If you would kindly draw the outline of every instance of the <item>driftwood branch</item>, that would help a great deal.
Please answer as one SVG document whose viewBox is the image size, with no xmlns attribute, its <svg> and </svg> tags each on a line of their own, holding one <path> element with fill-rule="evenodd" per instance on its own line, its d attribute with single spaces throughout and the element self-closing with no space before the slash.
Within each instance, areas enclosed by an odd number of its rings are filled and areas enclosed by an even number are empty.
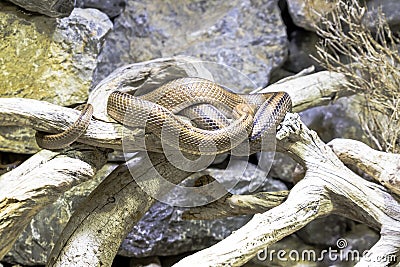
<svg viewBox="0 0 400 267">
<path fill-rule="evenodd" d="M 145 135 L 142 129 L 134 129 L 128 134 L 123 126 L 108 118 L 106 108 L 106 101 L 111 89 L 117 90 L 140 89 L 129 85 L 134 83 L 142 85 L 146 84 L 145 79 L 151 76 L 154 71 L 154 66 L 145 68 L 138 63 L 136 67 L 128 66 L 113 73 L 94 90 L 90 101 L 94 106 L 95 117 L 91 121 L 87 131 L 79 138 L 79 142 L 98 147 L 122 150 L 122 138 L 129 138 L 129 143 L 138 151 L 163 152 L 162 147 L 156 136 L 149 134 Z M 14 126 L 29 127 L 41 131 L 55 133 L 63 131 L 77 119 L 80 112 L 73 109 L 59 106 L 45 102 L 31 99 L 3 98 L 0 101 L 0 126 Z M 317 73 L 292 79 L 285 82 L 279 82 L 264 89 L 259 92 L 278 91 L 285 91 L 289 93 L 292 99 L 294 112 L 298 112 L 311 107 L 328 104 L 339 97 L 352 94 L 344 85 L 346 80 L 343 75 L 331 72 L 322 71 Z M 155 61 L 158 69 L 168 63 Z M 138 79 L 137 74 L 144 80 Z"/>
<path fill-rule="evenodd" d="M 262 193 L 251 196 L 228 196 L 205 208 L 214 216 L 231 216 L 237 214 L 260 213 L 247 225 L 219 244 L 183 260 L 177 266 L 193 266 L 198 262 L 211 266 L 217 266 L 225 264 L 240 265 L 252 257 L 259 249 L 280 239 L 297 230 L 317 217 L 331 213 L 342 213 L 352 218 L 382 229 L 382 248 L 387 245 L 383 225 L 392 225 L 391 232 L 397 232 L 392 212 L 399 205 L 383 188 L 367 182 L 351 172 L 337 159 L 333 152 L 300 122 L 296 120 L 286 120 L 287 127 L 281 129 L 280 134 L 288 132 L 288 137 L 279 141 L 280 149 L 293 156 L 307 168 L 306 177 L 293 188 L 288 196 L 286 192 L 274 193 Z M 69 266 L 110 265 L 123 239 L 127 233 L 155 201 L 144 192 L 132 177 L 126 166 L 134 167 L 134 176 L 149 180 L 157 191 L 159 186 L 148 168 L 141 167 L 145 153 L 141 151 L 131 160 L 114 171 L 88 198 L 84 205 L 72 217 L 51 254 L 48 265 Z M 118 70 L 98 86 L 91 101 L 98 111 L 95 118 L 91 122 L 87 132 L 80 138 L 79 142 L 105 148 L 120 149 L 123 136 L 123 127 L 106 118 L 104 100 L 106 96 L 101 93 L 103 88 L 119 89 L 140 84 L 154 72 L 154 64 L 159 67 L 166 62 L 153 63 L 138 72 L 142 65 L 130 66 Z M 74 110 L 28 99 L 0 99 L 0 125 L 11 125 L 28 126 L 40 131 L 58 132 L 64 129 L 77 118 L 79 113 Z M 314 106 L 325 104 L 341 96 L 351 94 L 342 83 L 346 81 L 342 75 L 328 72 L 317 73 L 280 82 L 262 90 L 262 92 L 281 90 L 286 91 L 292 96 L 295 112 Z M 178 183 L 191 174 L 178 169 L 170 164 L 162 154 L 149 153 L 155 166 L 170 182 Z M 131 142 L 138 150 L 161 151 L 160 144 L 154 136 L 146 135 L 147 146 L 144 146 L 143 132 L 133 130 Z M 199 207 L 186 215 L 200 218 L 206 214 Z M 15 237 L 21 230 L 8 228 Z M 369 202 L 365 202 L 366 195 L 376 196 Z M 40 209 L 42 205 L 35 204 L 36 211 Z M 350 205 L 359 205 L 351 210 Z M 378 202 L 384 198 L 387 202 Z M 226 205 L 230 207 L 222 212 Z M 209 255 L 209 261 L 205 262 Z"/>
<path fill-rule="evenodd" d="M 154 179 L 154 174 L 149 169 L 145 152 L 140 152 L 136 157 L 114 170 L 90 195 L 70 220 L 53 250 L 49 259 L 48 266 L 111 266 L 113 260 L 122 241 L 135 224 L 154 203 L 155 199 L 151 198 L 135 181 L 135 179 Z M 189 175 L 187 172 L 177 169 L 168 162 L 163 154 L 149 153 L 154 168 L 164 177 L 177 184 Z M 154 189 L 162 191 L 163 187 Z"/>
<path fill-rule="evenodd" d="M 291 79 L 284 79 L 283 81 L 279 81 L 257 92 L 261 93 L 281 91 L 285 91 L 290 94 L 293 104 L 293 112 L 299 112 L 317 106 L 326 105 L 339 98 L 344 96 L 348 96 L 354 94 L 354 91 L 349 90 L 346 86 L 347 81 L 344 75 L 334 72 L 322 71 L 316 73 Z"/>
<path fill-rule="evenodd" d="M 71 233 L 90 232 L 96 235 L 96 241 L 87 245 L 88 249 L 85 253 L 91 253 L 91 262 L 111 263 L 114 256 L 118 249 L 118 245 L 123 239 L 129 230 L 140 217 L 137 213 L 139 211 L 144 213 L 151 205 L 154 200 L 148 200 L 147 197 L 134 182 L 130 178 L 130 186 L 123 189 L 119 187 L 114 175 L 110 175 L 110 178 L 104 182 L 104 186 L 110 186 L 114 191 L 101 186 L 93 192 L 93 195 L 104 195 L 104 192 L 110 192 L 114 199 L 135 198 L 130 200 L 133 204 L 119 205 L 115 205 L 113 209 L 100 212 L 107 218 L 113 218 L 114 214 L 118 214 L 118 220 L 113 220 L 112 227 L 102 227 L 101 233 L 97 233 L 98 225 L 104 225 L 98 215 L 93 216 L 99 212 L 93 212 L 93 207 L 103 207 L 98 202 L 98 197 L 90 197 L 85 204 L 88 208 L 80 210 L 69 223 L 62 235 L 60 243 L 55 247 L 50 260 L 49 265 L 66 265 L 68 261 L 73 265 L 84 263 L 78 260 L 82 260 L 81 253 L 77 253 L 79 247 L 82 241 L 77 234 L 71 235 Z M 327 73 L 322 73 L 321 82 L 315 76 L 308 83 L 310 87 L 315 89 L 311 90 L 315 95 L 304 96 L 314 100 L 302 100 L 301 97 L 296 97 L 304 108 L 306 106 L 302 103 L 317 103 L 317 99 L 321 99 L 321 103 L 324 103 L 343 88 L 344 87 L 339 85 L 343 82 L 342 77 L 337 77 L 333 79 L 331 85 L 327 84 L 326 77 Z M 183 179 L 190 174 L 184 173 L 178 176 L 174 167 L 165 162 L 162 167 L 172 174 L 171 176 L 179 180 Z M 146 201 L 146 206 L 138 205 L 136 198 L 143 196 Z M 125 72 L 114 74 L 120 80 Z M 97 249 L 100 245 L 104 248 L 107 248 L 107 253 Z M 307 77 L 299 77 L 302 78 L 301 84 L 306 84 Z M 124 194 L 124 190 L 128 190 L 131 186 L 133 191 Z M 130 174 L 125 170 L 126 174 L 120 177 L 130 177 Z M 83 222 L 78 218 L 90 218 Z M 109 87 L 106 83 L 100 86 Z M 296 101 L 294 103 L 295 110 L 297 108 Z M 128 205 L 130 212 L 126 212 Z M 144 177 L 149 173 L 143 173 Z M 127 75 L 127 79 L 132 76 Z M 120 84 L 126 84 L 126 81 Z M 245 202 L 249 203 L 250 199 Z M 121 136 L 116 137 L 121 139 Z M 117 223 L 121 224 L 119 227 Z M 107 200 L 104 200 L 107 204 Z M 290 87 L 295 88 L 295 86 Z"/>
<path fill-rule="evenodd" d="M 19 235 L 38 211 L 48 204 L 53 202 L 64 192 L 72 187 L 93 177 L 95 173 L 106 161 L 106 154 L 102 150 L 80 146 L 73 151 L 65 151 L 61 153 L 43 150 L 30 158 L 17 168 L 0 176 L 0 241 L 0 259 L 8 252 Z"/>
<path fill-rule="evenodd" d="M 298 116 L 292 115 L 285 119 L 283 128 L 278 132 L 279 145 L 280 149 L 287 152 L 300 162 L 307 170 L 304 179 L 293 187 L 284 203 L 266 212 L 255 215 L 251 221 L 233 234 L 217 244 L 183 259 L 173 266 L 240 266 L 256 255 L 258 251 L 271 244 L 296 231 L 315 218 L 329 214 L 338 214 L 364 223 L 381 231 L 381 239 L 371 250 L 367 258 L 363 258 L 359 264 L 361 266 L 370 260 L 379 261 L 379 266 L 389 266 L 399 260 L 400 216 L 400 206 L 399 199 L 394 197 L 382 186 L 366 181 L 348 169 L 336 156 L 330 148 L 319 139 L 315 132 L 309 130 L 300 120 Z"/>
<path fill-rule="evenodd" d="M 222 218 L 233 216 L 255 214 L 264 212 L 281 204 L 285 201 L 289 192 L 287 191 L 280 191 L 276 192 L 262 192 L 251 195 L 235 195 L 229 194 L 205 206 L 192 208 L 186 211 L 182 215 L 182 219 L 193 220 L 202 220 Z"/>
<path fill-rule="evenodd" d="M 333 150 L 336 155 L 346 164 L 355 166 L 375 179 L 394 193 L 400 196 L 400 154 L 387 153 L 375 150 L 363 143 L 355 140 L 347 139 L 335 139 L 328 143 L 328 144 Z"/>
</svg>

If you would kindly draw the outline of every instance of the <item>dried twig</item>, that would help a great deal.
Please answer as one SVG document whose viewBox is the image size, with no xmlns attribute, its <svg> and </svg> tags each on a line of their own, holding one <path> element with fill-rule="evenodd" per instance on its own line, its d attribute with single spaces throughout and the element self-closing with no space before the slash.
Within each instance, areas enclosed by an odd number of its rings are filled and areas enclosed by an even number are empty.
<svg viewBox="0 0 400 267">
<path fill-rule="evenodd" d="M 375 33 L 372 33 L 364 23 L 366 8 L 361 6 L 357 1 L 346 1 L 340 0 L 329 16 L 321 16 L 322 25 L 316 25 L 317 33 L 323 38 L 317 47 L 319 57 L 318 61 L 329 70 L 344 74 L 350 82 L 346 85 L 355 92 L 364 94 L 365 100 L 361 117 L 364 130 L 378 149 L 390 152 L 399 152 L 400 134 L 400 58 L 396 44 L 400 41 L 394 37 L 381 11 L 377 12 Z"/>
</svg>

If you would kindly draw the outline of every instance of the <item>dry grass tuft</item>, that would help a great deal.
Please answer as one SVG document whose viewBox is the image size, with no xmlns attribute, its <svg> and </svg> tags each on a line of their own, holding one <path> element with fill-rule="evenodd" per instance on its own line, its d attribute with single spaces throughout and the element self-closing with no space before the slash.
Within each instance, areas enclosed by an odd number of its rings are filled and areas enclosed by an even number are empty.
<svg viewBox="0 0 400 267">
<path fill-rule="evenodd" d="M 349 88 L 365 96 L 361 118 L 363 129 L 378 149 L 383 151 L 399 153 L 400 133 L 400 59 L 397 45 L 399 41 L 391 32 L 382 12 L 378 10 L 378 16 L 373 18 L 376 23 L 376 28 L 372 33 L 363 22 L 365 18 L 366 8 L 361 6 L 356 0 L 350 1 L 339 0 L 335 9 L 327 15 L 321 16 L 321 21 L 316 32 L 323 38 L 317 47 L 319 56 L 318 61 L 329 70 L 343 73 L 348 79 Z"/>
</svg>

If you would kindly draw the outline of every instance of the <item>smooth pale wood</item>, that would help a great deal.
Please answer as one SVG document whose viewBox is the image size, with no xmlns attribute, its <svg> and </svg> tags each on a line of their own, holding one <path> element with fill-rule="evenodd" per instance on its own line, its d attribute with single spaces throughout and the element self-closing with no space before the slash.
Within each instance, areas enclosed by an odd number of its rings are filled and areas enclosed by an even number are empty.
<svg viewBox="0 0 400 267">
<path fill-rule="evenodd" d="M 256 90 L 260 93 L 283 91 L 289 93 L 293 103 L 293 112 L 299 112 L 315 106 L 326 105 L 340 97 L 352 95 L 354 92 L 348 90 L 345 85 L 347 81 L 346 77 L 340 73 L 325 71 L 322 71 L 304 76 L 295 77 L 290 79 L 286 78 L 271 85 L 261 90 Z"/>
<path fill-rule="evenodd" d="M 148 179 L 150 180 L 154 178 L 148 170 L 147 157 L 144 152 L 140 152 L 131 160 L 114 170 L 90 195 L 70 220 L 61 235 L 49 258 L 48 266 L 111 266 L 113 260 L 122 241 L 135 224 L 154 203 L 155 199 L 151 198 L 147 193 L 142 190 L 132 177 L 132 175 L 139 179 Z M 165 158 L 164 154 L 148 153 L 155 167 L 163 177 L 174 183 L 178 183 L 190 174 L 172 166 Z M 133 173 L 129 172 L 128 165 L 131 170 Z"/>
<path fill-rule="evenodd" d="M 95 148 L 81 147 L 74 151 L 54 152 L 43 150 L 39 152 L 27 160 L 17 168 L 0 176 L 0 241 L 0 258 L 2 258 L 11 248 L 17 238 L 33 217 L 40 209 L 56 200 L 61 194 L 72 187 L 93 177 L 97 169 L 106 163 L 106 153 Z"/>
<path fill-rule="evenodd" d="M 359 168 L 363 171 L 368 174 L 390 190 L 400 196 L 400 154 L 387 153 L 375 150 L 363 143 L 359 141 L 348 139 L 338 139 L 331 140 L 328 144 L 339 158 L 346 164 L 353 165 Z"/>
<path fill-rule="evenodd" d="M 265 212 L 265 211 L 282 204 L 287 197 L 289 191 L 280 191 L 276 192 L 262 192 L 251 195 L 235 195 L 229 194 L 205 206 L 192 208 L 183 212 L 182 218 L 188 220 L 208 220 L 220 218 L 225 218 L 231 216 L 246 215 Z"/>
<path fill-rule="evenodd" d="M 292 188 L 286 201 L 280 205 L 266 212 L 256 215 L 244 226 L 219 243 L 185 258 L 178 262 L 174 267 L 187 266 L 240 266 L 256 255 L 258 251 L 290 234 L 295 232 L 309 222 L 319 217 L 334 213 L 359 221 L 380 230 L 381 239 L 371 250 L 370 259 L 385 256 L 394 253 L 399 261 L 400 227 L 400 206 L 399 199 L 394 197 L 382 186 L 366 181 L 347 168 L 326 144 L 321 141 L 315 132 L 309 130 L 301 121 L 297 114 L 289 114 L 284 120 L 282 128 L 277 134 L 279 148 L 297 159 L 307 170 L 304 178 Z M 358 266 L 366 266 L 365 260 Z"/>
</svg>

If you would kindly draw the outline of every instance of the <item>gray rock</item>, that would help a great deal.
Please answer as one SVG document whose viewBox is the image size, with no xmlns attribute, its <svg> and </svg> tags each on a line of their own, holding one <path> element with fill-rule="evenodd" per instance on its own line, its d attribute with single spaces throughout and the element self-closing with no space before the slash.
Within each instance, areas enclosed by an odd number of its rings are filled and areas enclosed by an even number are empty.
<svg viewBox="0 0 400 267">
<path fill-rule="evenodd" d="M 329 215 L 329 216 L 317 219 L 311 222 L 304 227 L 295 233 L 306 243 L 314 245 L 320 245 L 324 247 L 331 246 L 336 246 L 338 239 L 343 237 L 348 227 L 354 224 L 351 220 L 335 215 Z"/>
<path fill-rule="evenodd" d="M 61 19 L 49 18 L 43 16 L 22 14 L 16 7 L 0 2 L 0 32 L 4 35 L 0 40 L 0 60 L 1 64 L 0 81 L 0 97 L 23 97 L 43 100 L 62 105 L 69 105 L 85 101 L 88 95 L 88 90 L 92 81 L 92 75 L 96 65 L 96 60 L 105 34 L 112 28 L 112 24 L 106 15 L 94 9 L 82 9 L 76 8 L 69 17 Z"/>
<path fill-rule="evenodd" d="M 230 190 L 231 193 L 236 194 L 250 194 L 256 192 L 278 191 L 287 190 L 287 187 L 280 181 L 266 176 L 268 173 L 260 168 L 261 167 L 241 160 L 235 162 L 225 170 L 215 169 L 208 169 L 207 172 L 213 177 L 221 183 L 233 184 L 233 183 L 237 182 L 235 186 Z M 247 163 L 247 165 L 244 169 L 242 163 Z"/>
<path fill-rule="evenodd" d="M 165 265 L 162 265 L 159 258 L 157 257 L 149 257 L 145 258 L 132 258 L 130 261 L 129 267 L 160 267 Z"/>
<path fill-rule="evenodd" d="M 99 81 L 118 67 L 129 63 L 143 61 L 159 57 L 166 57 L 176 55 L 189 55 L 202 59 L 224 64 L 238 69 L 248 76 L 259 85 L 265 85 L 268 81 L 269 74 L 272 69 L 282 64 L 287 54 L 287 39 L 285 27 L 282 22 L 276 0 L 251 1 L 247 0 L 221 1 L 221 0 L 188 2 L 183 0 L 173 1 L 136 1 L 130 0 L 122 14 L 115 20 L 114 31 L 108 35 L 106 44 L 101 54 L 99 66 L 96 75 L 96 81 Z"/>
<path fill-rule="evenodd" d="M 364 253 L 370 249 L 380 238 L 379 234 L 365 225 L 357 224 L 352 227 L 351 231 L 348 232 L 341 237 L 334 248 L 338 251 L 337 256 L 344 255 L 345 259 L 338 257 L 337 259 L 333 258 L 326 257 L 322 263 L 321 261 L 322 266 L 328 266 L 349 267 L 353 266 L 357 263 Z"/>
<path fill-rule="evenodd" d="M 40 1 L 20 0 L 8 0 L 15 4 L 27 10 L 35 12 L 46 15 L 52 17 L 64 17 L 69 16 L 74 8 L 74 0 L 44 0 Z"/>
<path fill-rule="evenodd" d="M 288 9 L 292 19 L 295 24 L 300 27 L 311 31 L 315 31 L 314 25 L 320 21 L 320 16 L 311 11 L 315 9 L 318 13 L 323 14 L 331 11 L 334 7 L 338 0 L 331 1 L 321 0 L 308 1 L 306 0 L 287 0 Z"/>
<path fill-rule="evenodd" d="M 16 262 L 23 265 L 42 265 L 46 264 L 48 255 L 56 242 L 62 230 L 65 226 L 73 213 L 80 204 L 91 192 L 117 165 L 115 164 L 108 164 L 98 171 L 94 178 L 88 181 L 78 185 L 66 192 L 55 202 L 47 206 L 36 215 L 25 229 L 3 260 L 11 263 Z"/>
<path fill-rule="evenodd" d="M 380 237 L 379 233 L 378 233 L 367 226 L 362 224 L 356 224 L 351 230 L 342 237 L 347 241 L 347 244 L 346 249 L 349 250 L 349 249 L 356 250 L 362 252 L 369 249 L 378 241 Z"/>
<path fill-rule="evenodd" d="M 335 138 L 348 138 L 358 140 L 367 143 L 369 142 L 362 129 L 359 116 L 361 114 L 360 97 L 356 95 L 351 97 L 340 98 L 330 105 L 326 106 L 316 107 L 307 110 L 300 113 L 301 119 L 307 126 L 316 131 L 323 141 L 328 142 Z"/>
<path fill-rule="evenodd" d="M 322 70 L 314 59 L 311 58 L 311 56 L 318 58 L 316 47 L 315 47 L 320 39 L 316 33 L 302 30 L 296 30 L 291 33 L 289 37 L 290 41 L 289 46 L 289 55 L 287 60 L 282 67 L 284 69 L 293 73 L 297 73 L 311 66 L 316 66 L 316 71 Z"/>
<path fill-rule="evenodd" d="M 75 5 L 76 7 L 85 8 L 95 8 L 105 13 L 108 17 L 113 18 L 121 14 L 125 6 L 125 0 L 76 0 Z"/>
<path fill-rule="evenodd" d="M 400 8 L 400 1 L 396 0 L 369 0 L 367 3 L 368 13 L 369 17 L 365 24 L 367 24 L 369 28 L 374 29 L 376 26 L 376 21 L 373 19 L 377 17 L 377 12 L 378 8 L 381 8 L 383 12 L 388 23 L 393 31 L 400 31 L 400 18 L 399 14 Z"/>
<path fill-rule="evenodd" d="M 269 176 L 276 178 L 278 178 L 286 182 L 293 182 L 293 172 L 297 164 L 297 162 L 295 161 L 287 155 L 282 153 L 277 152 L 275 155 L 273 163 L 271 169 L 269 173 Z"/>
<path fill-rule="evenodd" d="M 183 210 L 180 208 L 175 208 L 165 204 L 158 202 L 150 208 L 150 209 L 136 225 L 126 238 L 121 245 L 119 253 L 120 255 L 132 257 L 143 257 L 155 255 L 163 256 L 179 254 L 184 252 L 202 249 L 216 243 L 232 233 L 243 225 L 249 220 L 249 216 L 235 217 L 219 220 L 212 220 L 184 221 L 179 217 Z"/>
<path fill-rule="evenodd" d="M 16 6 L 0 1 L 0 31 L 3 35 L 0 39 L 0 97 L 21 97 L 42 100 L 65 106 L 85 102 L 88 96 L 88 90 L 92 82 L 92 76 L 97 63 L 97 57 L 105 34 L 112 28 L 112 24 L 106 15 L 95 9 L 74 9 L 70 16 L 62 19 L 50 18 L 39 15 L 27 15 L 20 12 Z M 2 149 L 8 151 L 19 153 L 31 153 L 37 151 L 32 132 L 19 127 L 19 131 L 12 135 L 9 128 L 1 127 L 0 135 L 10 137 L 2 139 Z M 26 143 L 27 138 L 33 142 Z M 26 133 L 21 136 L 20 131 Z"/>
<path fill-rule="evenodd" d="M 313 245 L 300 239 L 294 235 L 289 236 L 261 251 L 258 256 L 254 257 L 250 262 L 251 264 L 245 266 L 253 267 L 260 266 L 277 266 L 281 267 L 292 266 L 307 266 L 323 267 L 327 266 L 344 267 L 348 267 L 353 266 L 357 263 L 357 259 L 353 260 L 352 255 L 360 255 L 371 247 L 379 238 L 379 234 L 364 225 L 352 223 L 351 231 L 346 232 L 346 225 L 342 225 L 343 230 L 341 231 L 343 235 L 339 236 L 337 240 L 331 244 L 322 245 L 323 241 L 324 229 L 315 229 L 310 234 L 311 236 L 316 234 L 321 236 L 321 245 Z M 326 233 L 327 241 L 332 236 Z M 279 259 L 278 254 L 279 253 L 281 259 Z"/>
</svg>

